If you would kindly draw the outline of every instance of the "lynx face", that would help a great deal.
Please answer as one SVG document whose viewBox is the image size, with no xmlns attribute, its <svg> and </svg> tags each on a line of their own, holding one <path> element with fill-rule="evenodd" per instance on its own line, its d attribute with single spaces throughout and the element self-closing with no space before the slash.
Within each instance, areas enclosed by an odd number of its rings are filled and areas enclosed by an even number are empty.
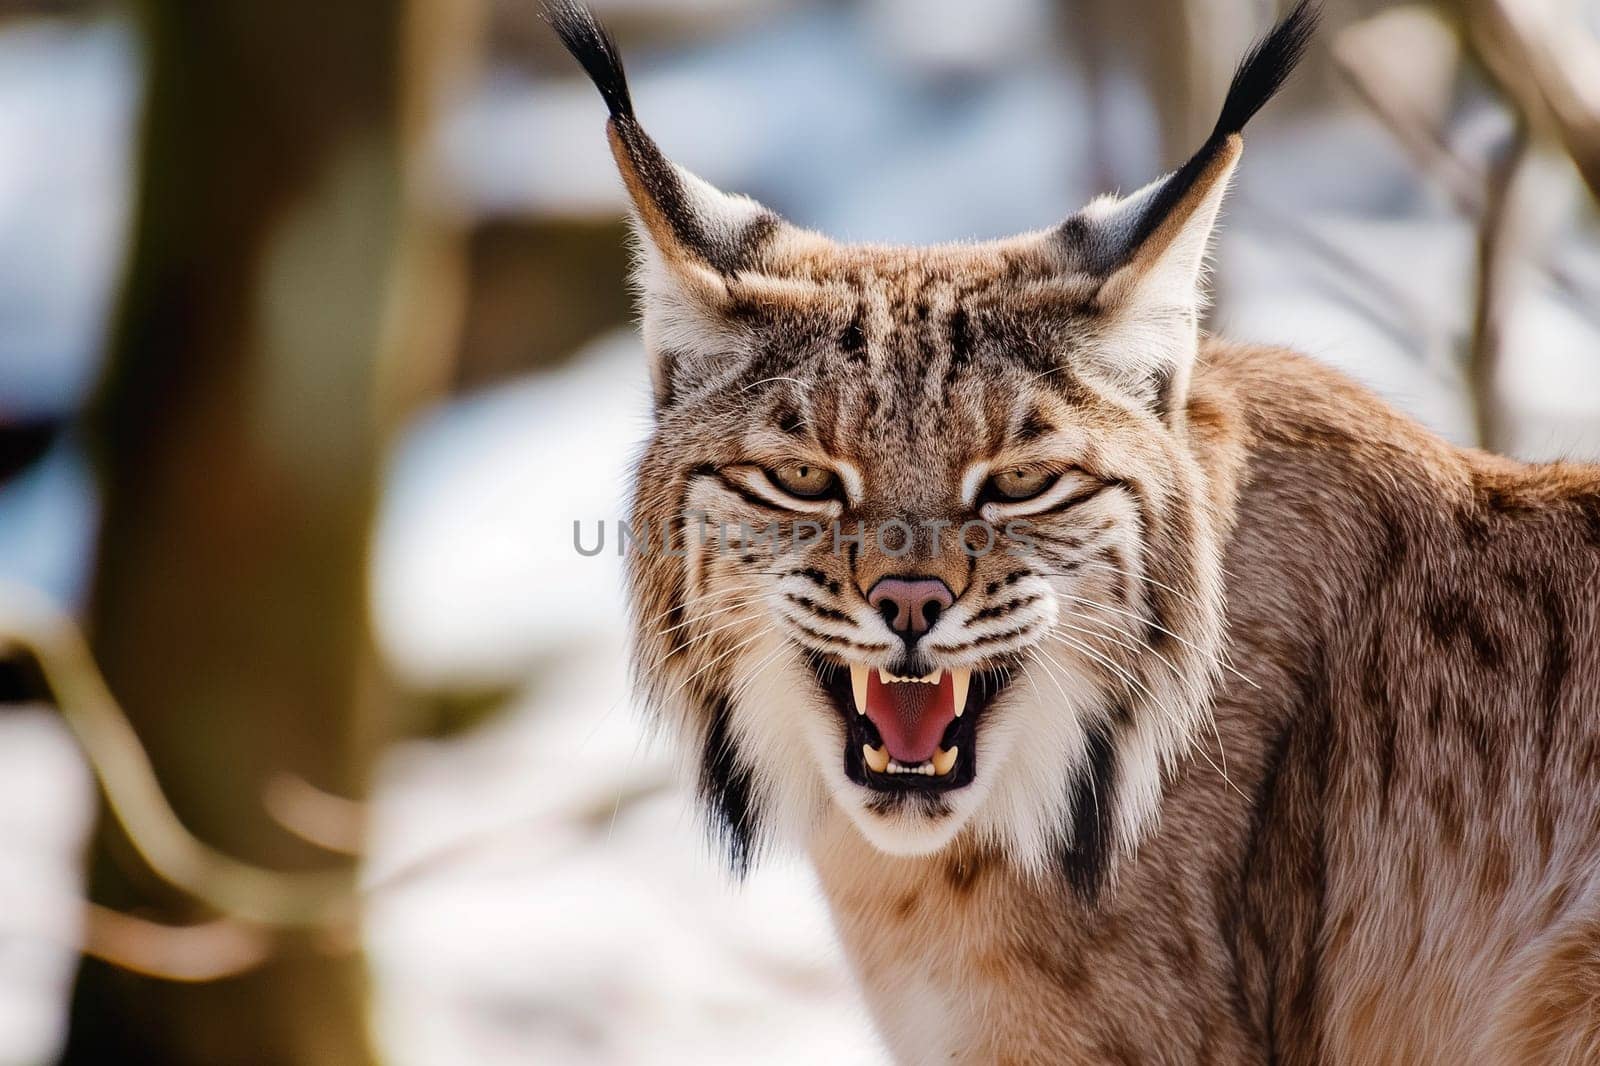
<svg viewBox="0 0 1600 1066">
<path fill-rule="evenodd" d="M 1152 797 L 1161 758 L 1188 738 L 1209 671 L 1203 654 L 1216 634 L 1215 569 L 1201 478 L 1156 393 L 1097 370 L 1089 346 L 1101 325 L 1026 244 L 934 252 L 845 251 L 785 277 L 783 293 L 748 300 L 737 343 L 713 355 L 718 371 L 702 382 L 678 381 L 640 471 L 634 526 L 660 531 L 685 513 L 706 516 L 683 527 L 683 557 L 634 555 L 642 671 L 650 688 L 680 701 L 685 723 L 705 737 L 705 762 L 748 781 L 734 805 L 743 820 L 791 819 L 800 830 L 822 802 L 839 803 L 873 842 L 893 853 L 934 850 L 967 824 L 1036 860 L 1068 846 L 1079 792 L 1089 817 L 1123 810 L 1128 834 Z M 728 796 L 720 778 L 705 782 L 713 798 Z"/>
<path fill-rule="evenodd" d="M 738 867 L 778 831 L 803 837 L 833 803 L 885 852 L 929 853 L 966 831 L 1033 867 L 1061 863 L 1089 891 L 1118 845 L 1131 845 L 1156 805 L 1163 770 L 1203 724 L 1221 631 L 1215 504 L 1192 447 L 1185 392 L 1196 347 L 1202 256 L 1241 143 L 1237 132 L 1292 65 L 1297 40 L 1283 40 L 1241 70 L 1212 140 L 1181 171 L 1122 200 L 1101 199 L 1054 229 L 990 244 L 913 249 L 842 246 L 787 224 L 755 202 L 722 193 L 666 161 L 636 121 L 614 46 L 584 10 L 563 5 L 553 21 L 611 105 L 610 139 L 637 212 L 644 338 L 651 356 L 658 422 L 638 471 L 631 525 L 650 539 L 629 558 L 639 685 L 695 752 L 704 800 Z"/>
</svg>

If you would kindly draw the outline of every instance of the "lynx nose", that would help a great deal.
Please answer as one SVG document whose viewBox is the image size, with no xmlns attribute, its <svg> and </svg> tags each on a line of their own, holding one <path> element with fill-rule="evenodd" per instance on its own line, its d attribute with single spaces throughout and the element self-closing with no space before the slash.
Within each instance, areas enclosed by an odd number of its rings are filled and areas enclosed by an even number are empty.
<svg viewBox="0 0 1600 1066">
<path fill-rule="evenodd" d="M 934 624 L 942 612 L 953 604 L 954 598 L 947 585 L 941 579 L 914 577 L 884 577 L 873 586 L 867 597 L 869 605 L 879 612 L 892 629 L 910 644 Z"/>
</svg>

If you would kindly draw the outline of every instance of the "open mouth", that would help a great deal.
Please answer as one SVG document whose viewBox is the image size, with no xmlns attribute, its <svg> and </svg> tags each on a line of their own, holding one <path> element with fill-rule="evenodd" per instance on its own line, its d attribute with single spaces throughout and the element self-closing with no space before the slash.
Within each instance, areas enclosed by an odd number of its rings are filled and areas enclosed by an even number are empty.
<svg viewBox="0 0 1600 1066">
<path fill-rule="evenodd" d="M 936 669 L 914 677 L 856 664 L 843 665 L 816 659 L 813 666 L 820 682 L 846 723 L 845 773 L 852 782 L 880 792 L 944 792 L 965 786 L 975 778 L 977 764 L 977 725 L 983 711 L 1009 680 L 1009 670 Z"/>
</svg>

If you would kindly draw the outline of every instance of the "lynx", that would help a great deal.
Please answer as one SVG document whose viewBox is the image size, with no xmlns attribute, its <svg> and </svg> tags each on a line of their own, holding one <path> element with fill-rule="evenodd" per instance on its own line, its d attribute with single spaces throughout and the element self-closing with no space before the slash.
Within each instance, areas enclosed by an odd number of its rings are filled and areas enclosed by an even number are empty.
<svg viewBox="0 0 1600 1066">
<path fill-rule="evenodd" d="M 629 558 L 637 686 L 693 764 L 708 821 L 737 872 L 777 845 L 808 852 L 868 1006 L 896 1060 L 907 1063 L 1600 1063 L 1600 469 L 1526 465 L 1445 443 L 1340 374 L 1286 350 L 1230 344 L 1201 334 L 1206 252 L 1247 124 L 1292 70 L 1314 29 L 1315 10 L 1299 5 L 1240 63 L 1212 136 L 1182 168 L 1126 197 L 1101 197 L 1061 224 L 1008 240 L 921 248 L 839 245 L 670 164 L 638 122 L 615 44 L 583 7 L 559 2 L 548 17 L 609 105 L 608 135 L 636 220 L 642 329 L 654 392 L 655 427 L 638 465 L 630 522 L 651 534 Z"/>
</svg>

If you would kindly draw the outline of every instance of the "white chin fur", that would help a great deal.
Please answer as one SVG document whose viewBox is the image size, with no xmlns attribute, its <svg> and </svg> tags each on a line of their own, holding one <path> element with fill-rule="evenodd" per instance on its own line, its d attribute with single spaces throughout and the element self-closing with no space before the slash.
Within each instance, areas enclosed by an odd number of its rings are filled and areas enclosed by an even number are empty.
<svg viewBox="0 0 1600 1066">
<path fill-rule="evenodd" d="M 961 811 L 960 806 L 941 816 L 930 816 L 912 804 L 881 814 L 869 808 L 871 792 L 859 786 L 851 786 L 855 796 L 839 796 L 837 800 L 866 840 L 881 851 L 891 855 L 906 857 L 926 856 L 940 851 L 950 843 L 969 819 L 970 811 Z"/>
</svg>

